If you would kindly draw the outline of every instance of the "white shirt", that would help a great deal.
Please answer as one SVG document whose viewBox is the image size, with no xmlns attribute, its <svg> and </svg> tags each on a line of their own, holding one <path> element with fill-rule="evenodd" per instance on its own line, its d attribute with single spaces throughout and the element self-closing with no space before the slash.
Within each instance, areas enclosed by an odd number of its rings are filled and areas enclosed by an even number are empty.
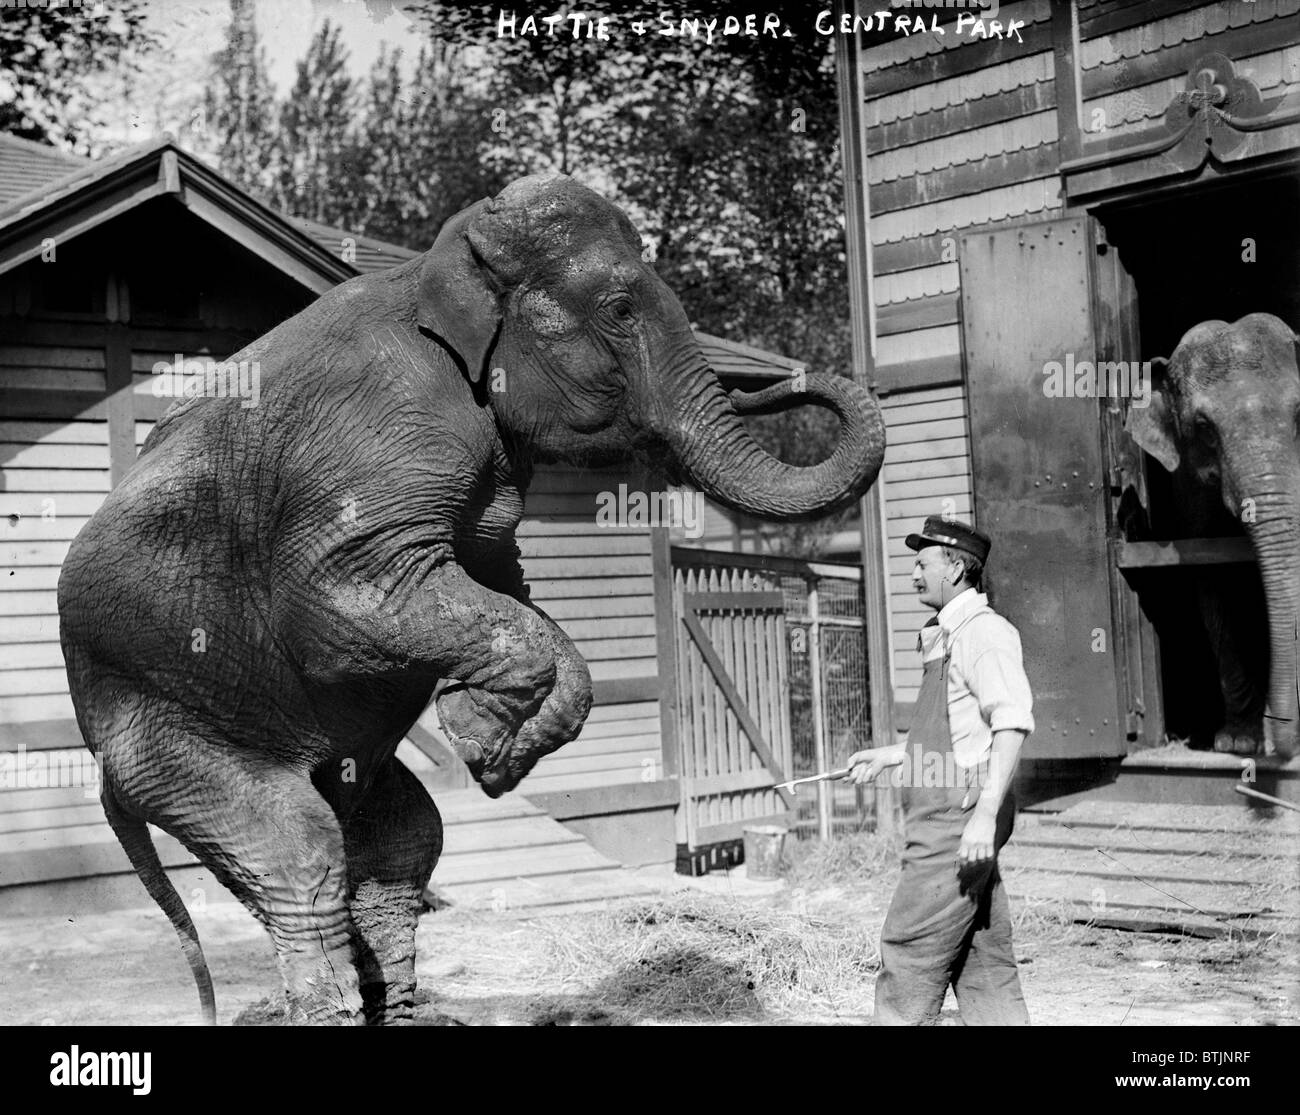
<svg viewBox="0 0 1300 1115">
<path fill-rule="evenodd" d="M 919 641 L 923 662 L 942 658 L 946 645 L 952 650 L 948 674 L 948 715 L 955 764 L 964 768 L 974 767 L 989 757 L 994 732 L 1005 729 L 1033 732 L 1032 695 L 1024 669 L 1020 639 L 1014 625 L 990 610 L 961 626 L 963 621 L 988 604 L 986 595 L 968 588 L 949 601 L 920 632 Z"/>
</svg>

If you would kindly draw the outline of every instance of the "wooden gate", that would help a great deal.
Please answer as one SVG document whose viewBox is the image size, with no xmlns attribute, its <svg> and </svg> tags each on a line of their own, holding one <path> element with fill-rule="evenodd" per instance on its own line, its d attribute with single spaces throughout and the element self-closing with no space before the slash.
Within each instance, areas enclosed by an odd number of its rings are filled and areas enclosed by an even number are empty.
<svg viewBox="0 0 1300 1115">
<path fill-rule="evenodd" d="M 677 633 L 677 708 L 681 795 L 677 839 L 689 852 L 740 838 L 746 826 L 767 823 L 790 824 L 796 802 L 792 793 L 774 786 L 791 776 L 791 742 L 785 602 L 778 580 L 757 570 L 698 563 L 699 551 L 673 550 L 674 616 Z"/>
</svg>

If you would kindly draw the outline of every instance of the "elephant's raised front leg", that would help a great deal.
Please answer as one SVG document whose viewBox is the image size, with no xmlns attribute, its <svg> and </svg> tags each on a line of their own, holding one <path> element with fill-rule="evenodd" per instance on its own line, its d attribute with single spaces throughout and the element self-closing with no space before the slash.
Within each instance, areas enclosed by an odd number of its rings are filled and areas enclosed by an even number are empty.
<svg viewBox="0 0 1300 1115">
<path fill-rule="evenodd" d="M 349 903 L 357 935 L 356 952 L 366 1019 L 370 1024 L 396 1024 L 412 1019 L 415 987 L 415 937 L 423 892 L 440 855 L 443 831 L 439 813 L 419 780 L 394 756 L 379 770 L 362 804 L 343 823 L 349 874 Z"/>
<path fill-rule="evenodd" d="M 531 602 L 518 560 L 518 551 L 512 541 L 493 564 L 478 574 L 484 582 L 517 601 L 538 621 L 528 632 L 534 643 L 523 652 L 526 659 L 542 651 L 555 665 L 555 681 L 538 710 L 518 728 L 502 763 L 483 777 L 483 788 L 493 796 L 516 785 L 540 758 L 578 737 L 592 704 L 592 684 L 589 668 L 566 633 L 547 614 Z M 468 696 L 459 685 L 444 688 L 437 699 L 440 722 L 451 739 L 472 719 L 473 709 L 467 710 Z M 521 652 L 517 647 L 499 643 L 500 652 L 507 656 Z"/>
</svg>

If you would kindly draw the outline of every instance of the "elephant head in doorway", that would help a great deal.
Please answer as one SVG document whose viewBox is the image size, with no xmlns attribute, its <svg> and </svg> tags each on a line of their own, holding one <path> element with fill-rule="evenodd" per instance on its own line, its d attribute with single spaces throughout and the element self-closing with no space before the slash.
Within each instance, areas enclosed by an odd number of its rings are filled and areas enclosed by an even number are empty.
<svg viewBox="0 0 1300 1115">
<path fill-rule="evenodd" d="M 1202 322 L 1186 332 L 1154 384 L 1149 408 L 1130 410 L 1126 426 L 1139 445 L 1172 473 L 1176 511 L 1190 534 L 1206 534 L 1221 504 L 1241 525 L 1254 550 L 1267 613 L 1266 627 L 1251 628 L 1250 608 L 1225 594 L 1231 581 L 1206 571 L 1198 575 L 1198 602 L 1217 657 L 1226 718 L 1214 741 L 1217 750 L 1255 751 L 1267 739 L 1281 755 L 1295 755 L 1298 746 L 1297 607 L 1300 602 L 1300 380 L 1295 333 L 1270 313 L 1253 313 L 1231 324 L 1216 320 Z"/>
</svg>

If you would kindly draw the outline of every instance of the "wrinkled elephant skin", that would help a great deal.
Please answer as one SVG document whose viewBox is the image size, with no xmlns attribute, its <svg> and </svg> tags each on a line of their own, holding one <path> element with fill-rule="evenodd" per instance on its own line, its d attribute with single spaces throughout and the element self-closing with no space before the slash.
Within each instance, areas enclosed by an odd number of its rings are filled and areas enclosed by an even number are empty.
<svg viewBox="0 0 1300 1115">
<path fill-rule="evenodd" d="M 884 452 L 884 426 L 872 397 L 837 375 L 814 375 L 749 396 L 728 396 L 705 361 L 681 306 L 642 257 L 642 244 L 622 211 L 567 177 L 525 178 L 449 220 L 428 252 L 400 266 L 345 282 L 232 358 L 256 363 L 261 379 L 257 406 L 221 398 L 184 399 L 152 430 L 137 463 L 73 542 L 58 584 L 62 639 L 78 724 L 102 764 L 105 812 L 146 886 L 177 927 L 208 1018 L 214 1017 L 210 979 L 188 914 L 160 868 L 144 824 L 152 822 L 182 841 L 266 926 L 275 943 L 290 1019 L 306 1022 L 404 1021 L 412 1014 L 415 927 L 422 894 L 441 850 L 441 819 L 421 784 L 394 757 L 396 746 L 434 695 L 443 729 L 487 794 L 510 791 L 541 757 L 577 736 L 591 707 L 590 673 L 568 637 L 529 599 L 514 538 L 535 461 L 594 465 L 652 459 L 727 505 L 769 519 L 798 520 L 848 505 L 873 483 Z M 831 408 L 842 427 L 833 455 L 810 469 L 789 466 L 762 451 L 739 417 L 805 403 Z"/>
</svg>

